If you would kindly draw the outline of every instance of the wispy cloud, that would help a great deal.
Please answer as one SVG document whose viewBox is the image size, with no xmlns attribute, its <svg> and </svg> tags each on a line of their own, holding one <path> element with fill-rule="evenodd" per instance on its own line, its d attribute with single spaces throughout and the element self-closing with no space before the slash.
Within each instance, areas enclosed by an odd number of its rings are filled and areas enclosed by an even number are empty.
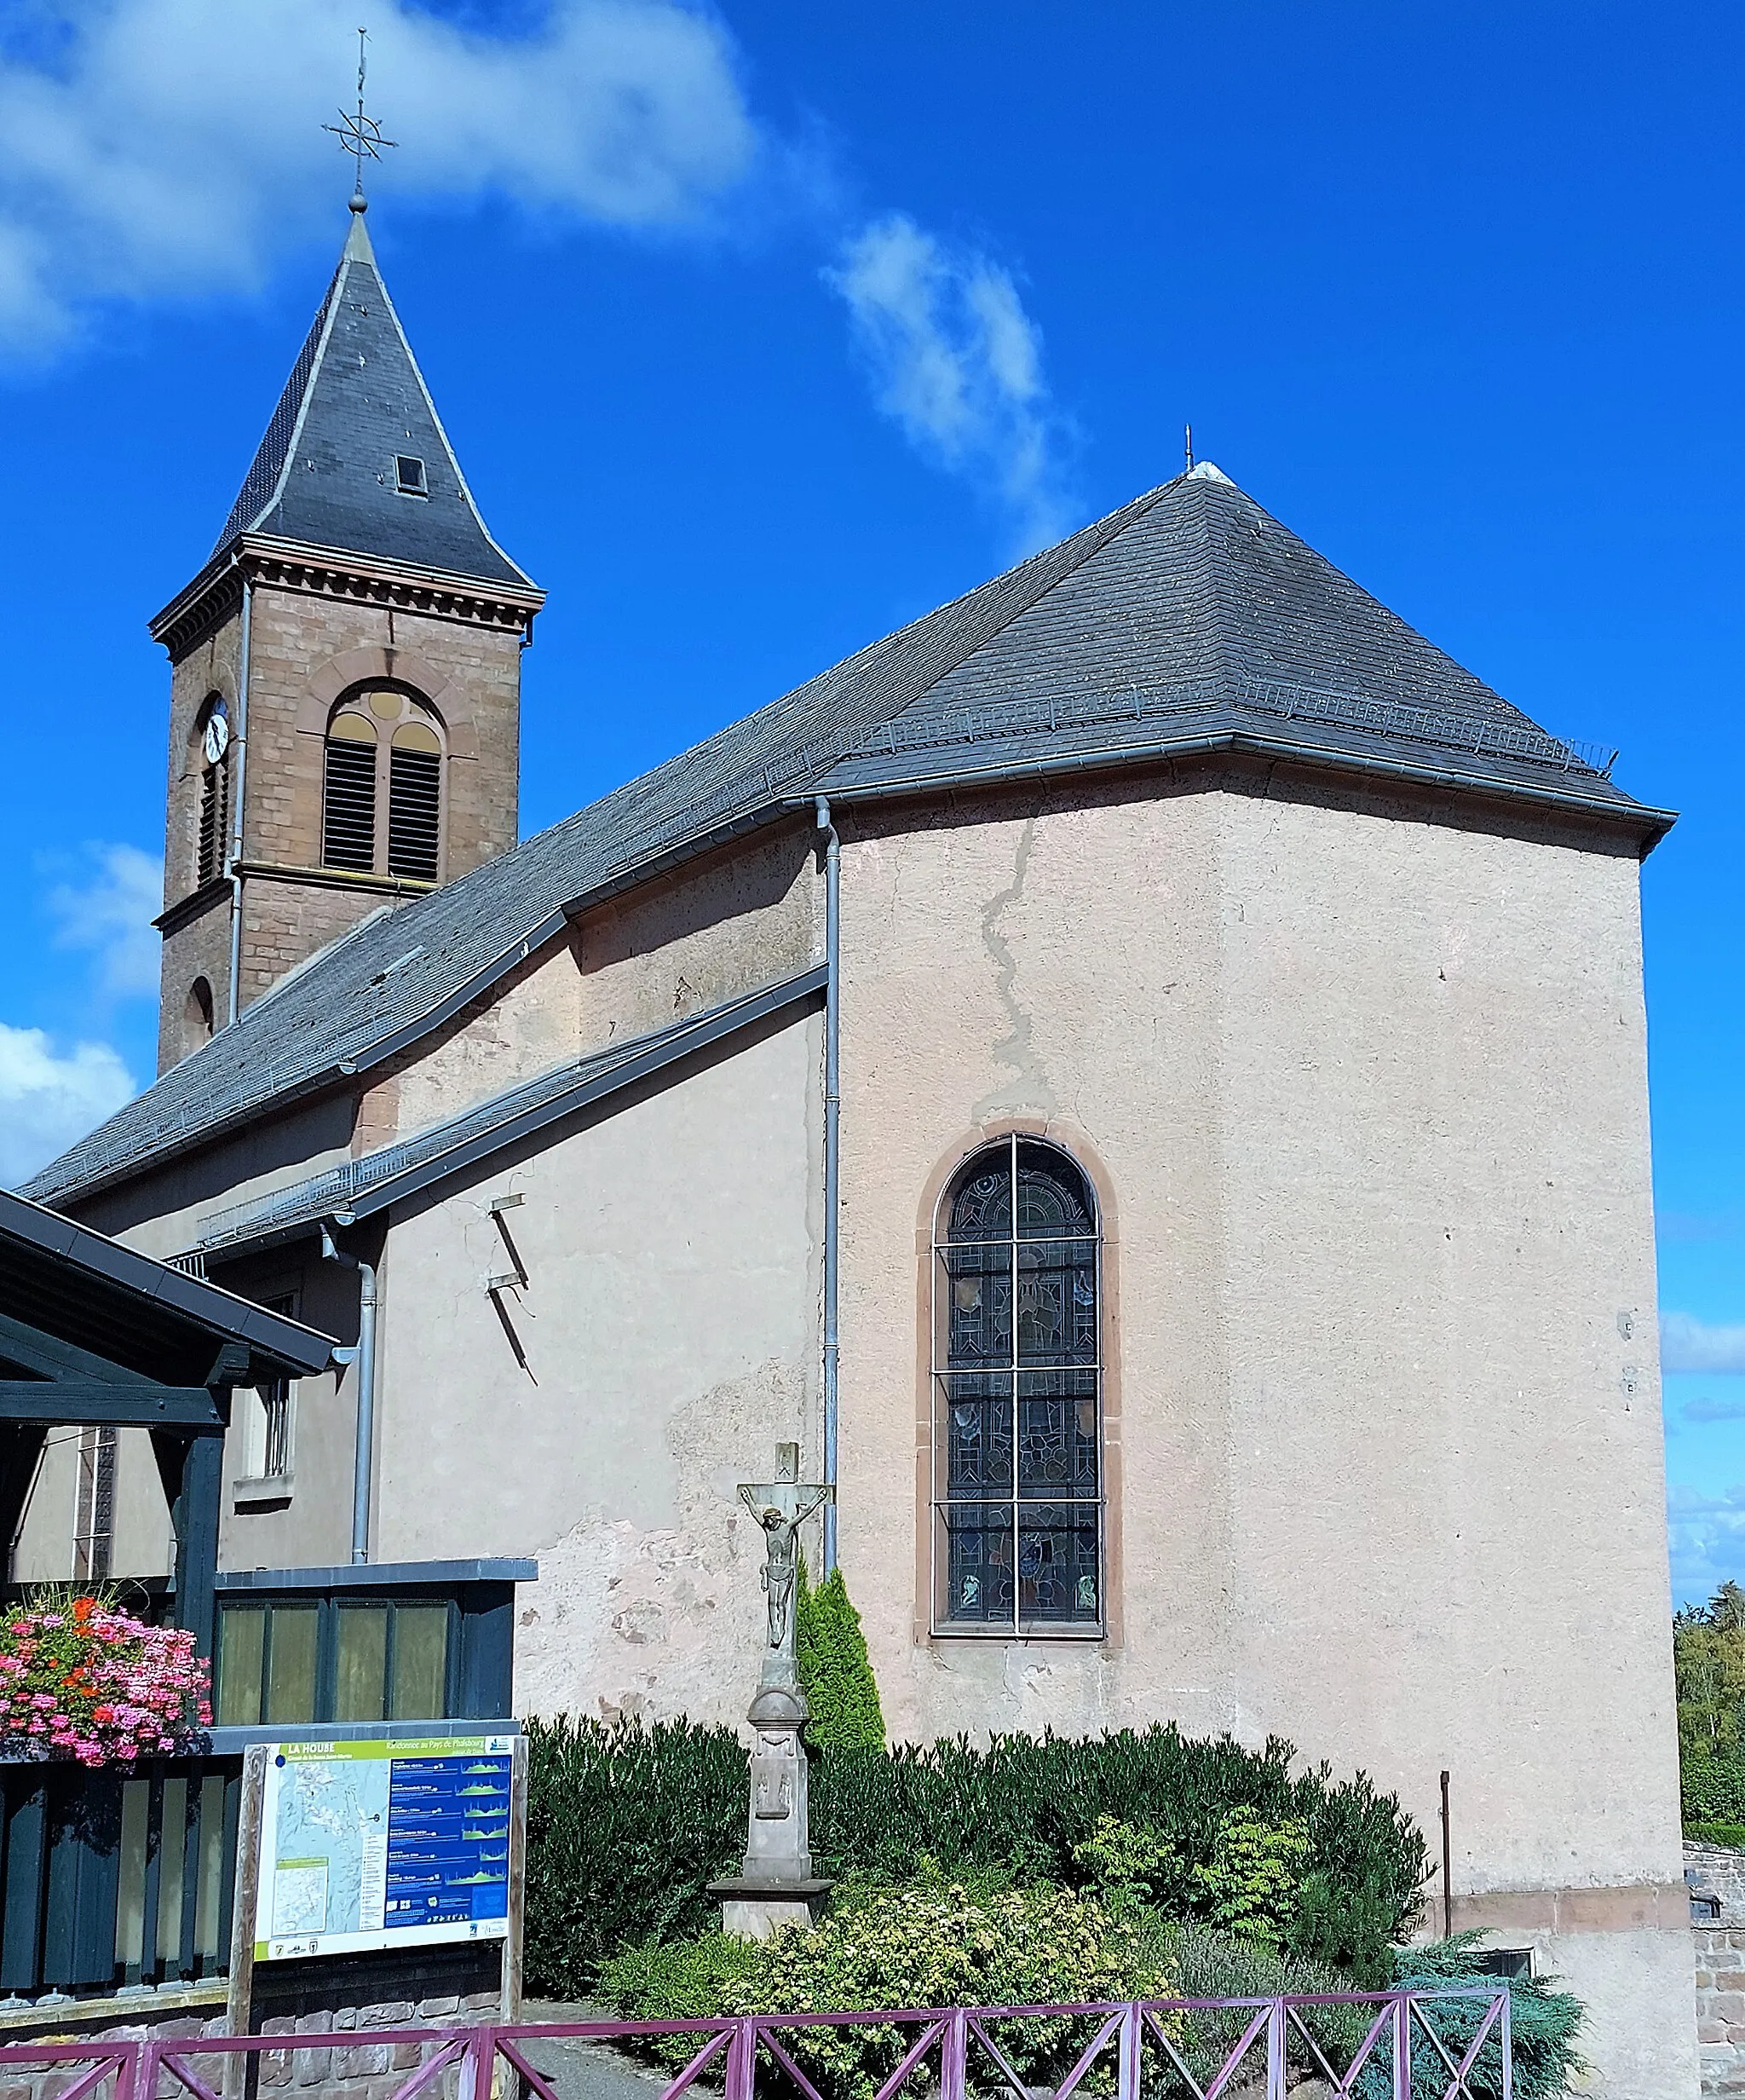
<svg viewBox="0 0 1745 2100">
<path fill-rule="evenodd" d="M 132 1097 L 137 1088 L 119 1055 L 107 1045 L 83 1041 L 61 1053 L 44 1030 L 12 1027 L 0 1022 L 0 1186 L 13 1186 L 24 1180 Z"/>
<path fill-rule="evenodd" d="M 112 999 L 156 995 L 159 982 L 160 940 L 151 922 L 162 906 L 162 864 L 158 860 L 130 845 L 93 843 L 85 849 L 94 871 L 87 880 L 56 883 L 48 892 L 45 907 L 55 926 L 54 942 L 57 948 L 85 951 L 92 956 L 99 991 Z"/>
<path fill-rule="evenodd" d="M 1669 1373 L 1745 1373 L 1745 1324 L 1710 1324 L 1683 1312 L 1666 1312 L 1660 1318 L 1661 1370 Z"/>
<path fill-rule="evenodd" d="M 89 301 L 226 291 L 258 284 L 287 244 L 333 216 L 344 182 L 334 142 L 318 130 L 351 95 L 357 11 L 337 0 L 43 0 L 0 33 L 0 342 L 37 351 L 64 339 Z M 490 36 L 458 27 L 400 0 L 375 0 L 368 17 L 382 107 L 399 146 L 374 179 L 400 194 L 462 198 L 504 192 L 525 205 L 619 227 L 657 228 L 697 222 L 757 164 L 761 141 L 739 83 L 731 41 L 713 16 L 677 0 L 553 0 L 532 34 Z"/>
<path fill-rule="evenodd" d="M 826 280 L 847 303 L 856 340 L 869 366 L 877 401 L 919 451 L 996 499 L 1015 519 L 1023 553 L 1058 538 L 1068 524 L 1060 455 L 1067 426 L 1054 407 L 1043 374 L 1040 332 L 1026 312 L 1011 273 L 981 252 L 947 243 L 900 212 L 871 222 L 849 239 Z"/>
<path fill-rule="evenodd" d="M 1722 1401 L 1707 1399 L 1697 1399 L 1685 1404 L 1679 1411 L 1682 1420 L 1693 1425 L 1745 1420 L 1745 1401 Z"/>
</svg>

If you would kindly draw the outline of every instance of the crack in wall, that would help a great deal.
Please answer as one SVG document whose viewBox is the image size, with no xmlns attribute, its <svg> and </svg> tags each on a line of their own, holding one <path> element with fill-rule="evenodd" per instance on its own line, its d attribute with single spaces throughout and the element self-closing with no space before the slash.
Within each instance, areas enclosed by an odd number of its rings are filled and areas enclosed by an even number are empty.
<svg viewBox="0 0 1745 2100">
<path fill-rule="evenodd" d="M 974 1113 L 979 1122 L 998 1113 L 1034 1108 L 1051 1114 L 1057 1107 L 1054 1089 L 1034 1041 L 1032 1018 L 1018 1001 L 1016 989 L 1017 963 L 1010 943 L 999 929 L 1003 917 L 1022 900 L 1038 821 L 1034 815 L 1025 819 L 1016 850 L 1012 882 L 989 899 L 982 912 L 982 942 L 994 966 L 994 990 L 1010 1021 L 1010 1032 L 991 1047 L 992 1060 L 1012 1070 L 1013 1080 L 977 1102 Z"/>
</svg>

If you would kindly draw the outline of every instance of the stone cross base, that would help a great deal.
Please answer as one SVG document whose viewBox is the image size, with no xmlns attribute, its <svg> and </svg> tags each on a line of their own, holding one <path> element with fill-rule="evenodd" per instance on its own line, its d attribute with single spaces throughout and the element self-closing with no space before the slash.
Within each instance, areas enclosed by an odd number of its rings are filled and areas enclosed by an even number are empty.
<svg viewBox="0 0 1745 2100">
<path fill-rule="evenodd" d="M 711 1883 L 708 1893 L 722 1901 L 723 1931 L 729 1936 L 765 1941 L 789 1924 L 804 1926 L 815 1923 L 824 1908 L 832 1882 L 815 1878 L 786 1883 L 734 1878 Z"/>
</svg>

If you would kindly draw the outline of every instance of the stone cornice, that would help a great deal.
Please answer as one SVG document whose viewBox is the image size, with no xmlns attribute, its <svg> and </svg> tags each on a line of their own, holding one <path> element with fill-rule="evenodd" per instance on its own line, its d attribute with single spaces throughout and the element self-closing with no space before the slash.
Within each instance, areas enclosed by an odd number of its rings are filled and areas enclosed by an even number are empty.
<svg viewBox="0 0 1745 2100">
<path fill-rule="evenodd" d="M 176 662 L 238 608 L 245 580 L 274 588 L 384 606 L 530 636 L 534 615 L 545 600 L 540 590 L 380 560 L 263 535 L 245 534 L 211 562 L 150 622 L 150 632 Z"/>
</svg>

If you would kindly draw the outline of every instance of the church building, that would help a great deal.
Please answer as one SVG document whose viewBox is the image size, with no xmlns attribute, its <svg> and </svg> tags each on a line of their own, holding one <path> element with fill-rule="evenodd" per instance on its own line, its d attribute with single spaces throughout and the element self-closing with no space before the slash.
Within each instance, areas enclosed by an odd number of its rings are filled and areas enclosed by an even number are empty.
<svg viewBox="0 0 1745 2100">
<path fill-rule="evenodd" d="M 171 661 L 160 1076 L 34 1180 L 29 1196 L 345 1343 L 344 1368 L 239 1393 L 219 1491 L 218 1717 L 233 1724 L 389 1720 L 444 1696 L 481 1584 L 511 1596 L 516 1711 L 740 1720 L 758 1653 L 760 1539 L 735 1494 L 790 1439 L 837 1499 L 807 1543 L 815 1572 L 838 1560 L 863 1620 L 893 1736 L 1178 1724 L 1368 1772 L 1433 1834 L 1448 1773 L 1452 1917 L 1560 1974 L 1590 2005 L 1597 2091 L 1619 2100 L 1689 2100 L 1696 2081 L 1668 1624 L 1638 865 L 1672 823 L 1411 629 L 1210 464 L 1195 466 L 531 839 L 517 843 L 518 677 L 543 594 L 487 532 L 389 299 L 361 215 L 213 555 L 152 626 Z M 166 1527 L 146 1431 L 123 1428 L 101 1451 L 51 1445 L 14 1546 L 20 1576 L 162 1572 Z M 320 1570 L 378 1581 L 385 1631 L 309 1603 Z"/>
</svg>

